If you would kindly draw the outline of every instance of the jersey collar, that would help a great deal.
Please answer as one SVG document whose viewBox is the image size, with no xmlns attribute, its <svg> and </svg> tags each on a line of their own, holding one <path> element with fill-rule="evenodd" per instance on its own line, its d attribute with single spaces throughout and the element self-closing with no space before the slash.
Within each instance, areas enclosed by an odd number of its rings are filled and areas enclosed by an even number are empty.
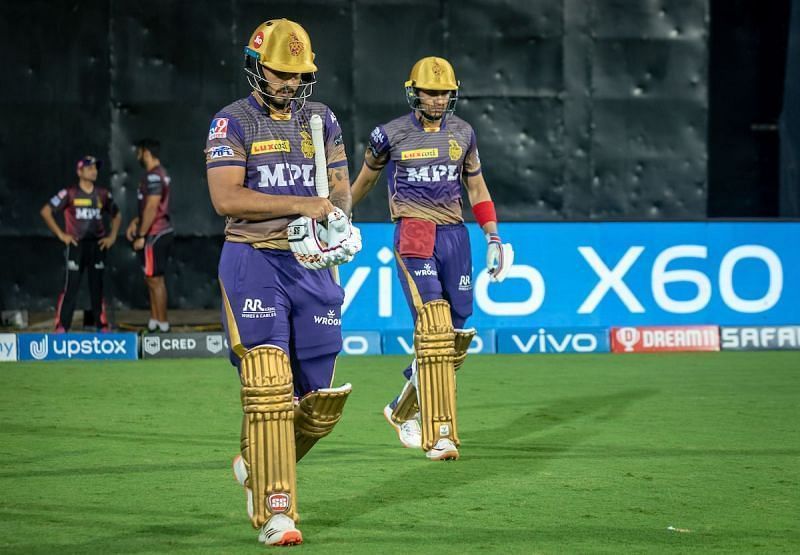
<svg viewBox="0 0 800 555">
<path fill-rule="evenodd" d="M 436 131 L 426 131 L 424 127 L 416 115 L 416 111 L 412 110 L 409 115 L 415 127 L 420 130 L 424 132 L 438 132 Z M 442 118 L 440 127 L 438 131 L 442 131 L 446 129 L 447 117 L 446 115 Z"/>
</svg>

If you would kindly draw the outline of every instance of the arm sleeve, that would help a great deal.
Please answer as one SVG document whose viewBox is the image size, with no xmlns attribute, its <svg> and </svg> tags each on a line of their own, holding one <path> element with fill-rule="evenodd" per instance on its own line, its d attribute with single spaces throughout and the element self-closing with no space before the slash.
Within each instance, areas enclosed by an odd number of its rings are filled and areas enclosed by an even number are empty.
<svg viewBox="0 0 800 555">
<path fill-rule="evenodd" d="M 164 185 L 163 181 L 162 176 L 157 173 L 153 172 L 154 173 L 148 173 L 146 177 L 145 196 L 159 195 L 163 195 Z"/>
<path fill-rule="evenodd" d="M 50 199 L 49 203 L 52 209 L 56 212 L 60 212 L 64 210 L 69 204 L 70 200 L 68 191 L 66 189 L 62 189 Z"/>
<path fill-rule="evenodd" d="M 477 145 L 476 134 L 472 129 L 470 143 L 467 149 L 464 164 L 464 174 L 469 177 L 473 177 L 482 173 L 481 165 Z"/>
<path fill-rule="evenodd" d="M 328 107 L 324 119 L 324 129 L 323 133 L 324 137 L 327 165 L 328 169 L 347 166 L 347 159 L 343 139 L 342 130 L 334 113 Z"/>
<path fill-rule="evenodd" d="M 223 166 L 246 166 L 246 155 L 244 133 L 243 129 L 238 120 L 220 111 L 211 121 L 205 151 L 207 168 Z"/>
<path fill-rule="evenodd" d="M 381 126 L 377 126 L 373 130 L 370 135 L 367 147 L 375 162 L 379 164 L 380 167 L 370 168 L 374 170 L 380 170 L 388 163 L 391 146 L 385 129 Z"/>
</svg>

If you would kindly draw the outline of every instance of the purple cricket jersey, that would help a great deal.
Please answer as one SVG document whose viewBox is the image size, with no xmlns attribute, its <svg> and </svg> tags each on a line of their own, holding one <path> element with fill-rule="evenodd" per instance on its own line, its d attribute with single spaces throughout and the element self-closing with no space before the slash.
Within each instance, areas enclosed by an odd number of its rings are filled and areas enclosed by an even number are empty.
<svg viewBox="0 0 800 555">
<path fill-rule="evenodd" d="M 272 195 L 316 196 L 314 154 L 309 121 L 313 114 L 319 114 L 324 123 L 323 133 L 328 169 L 347 166 L 341 129 L 334 113 L 323 103 L 306 101 L 303 107 L 285 119 L 270 115 L 254 96 L 250 95 L 227 106 L 217 113 L 211 123 L 205 150 L 207 168 L 226 166 L 241 166 L 246 170 L 244 187 Z M 252 221 L 228 218 L 225 229 L 226 241 L 250 243 L 272 242 L 270 247 L 288 249 L 287 226 L 298 214 L 261 221 Z"/>
<path fill-rule="evenodd" d="M 454 115 L 447 115 L 438 131 L 426 131 L 413 112 L 375 128 L 370 135 L 368 147 L 376 160 L 387 167 L 390 213 L 393 221 L 405 217 L 419 218 L 440 224 L 463 223 L 461 192 L 463 177 L 479 175 L 481 170 L 475 134 L 469 123 Z"/>
</svg>

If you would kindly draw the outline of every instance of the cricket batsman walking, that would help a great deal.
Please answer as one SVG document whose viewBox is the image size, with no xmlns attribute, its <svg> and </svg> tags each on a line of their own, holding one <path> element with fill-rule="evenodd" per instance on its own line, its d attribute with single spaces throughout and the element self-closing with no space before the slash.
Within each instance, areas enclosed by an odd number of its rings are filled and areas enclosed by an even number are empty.
<svg viewBox="0 0 800 555">
<path fill-rule="evenodd" d="M 361 246 L 359 233 L 348 218 L 351 206 L 347 161 L 340 126 L 333 112 L 325 104 L 309 101 L 317 69 L 309 35 L 298 23 L 277 18 L 258 25 L 245 47 L 244 70 L 253 93 L 219 110 L 212 120 L 205 151 L 210 198 L 218 214 L 226 216 L 225 240 L 219 264 L 223 320 L 231 351 L 229 357 L 240 373 L 243 414 L 240 455 L 234 459 L 234 474 L 245 488 L 251 522 L 259 531 L 259 541 L 268 545 L 302 544 L 302 535 L 295 525 L 299 520 L 295 465 L 320 438 L 330 433 L 340 416 L 352 386 L 332 387 L 336 358 L 342 346 L 341 314 L 344 292 L 331 275 L 333 266 L 350 261 Z"/>
<path fill-rule="evenodd" d="M 454 114 L 459 88 L 453 67 L 446 59 L 427 56 L 415 64 L 404 87 L 411 112 L 375 128 L 370 135 L 363 166 L 352 187 L 352 200 L 355 205 L 373 188 L 382 170 L 387 167 L 390 215 L 396 226 L 394 240 L 398 276 L 415 323 L 414 337 L 415 359 L 404 372 L 406 381 L 400 395 L 384 408 L 385 418 L 396 430 L 404 446 L 422 448 L 429 460 L 453 460 L 459 458 L 455 384 L 455 372 L 463 363 L 476 330 L 464 326 L 473 309 L 472 265 L 468 232 L 463 222 L 461 187 L 465 187 L 473 213 L 487 240 L 487 270 L 493 281 L 502 281 L 513 263 L 513 248 L 500 240 L 494 205 L 482 174 L 475 133 L 468 123 Z"/>
</svg>

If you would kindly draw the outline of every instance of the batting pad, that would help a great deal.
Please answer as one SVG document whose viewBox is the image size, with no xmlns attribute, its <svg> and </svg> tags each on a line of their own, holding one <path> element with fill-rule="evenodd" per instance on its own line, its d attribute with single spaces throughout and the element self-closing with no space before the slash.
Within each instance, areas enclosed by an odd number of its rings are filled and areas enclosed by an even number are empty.
<svg viewBox="0 0 800 555">
<path fill-rule="evenodd" d="M 454 347 L 455 351 L 454 360 L 454 368 L 457 372 L 463 364 L 467 356 L 468 349 L 477 331 L 474 327 L 467 329 L 461 329 L 455 330 L 455 338 Z"/>
<path fill-rule="evenodd" d="M 297 522 L 296 499 L 296 470 L 293 413 L 293 391 L 292 376 L 289 359 L 284 351 L 271 345 L 261 345 L 245 352 L 241 359 L 241 398 L 244 416 L 243 421 L 242 454 L 247 470 L 248 477 L 245 485 L 253 492 L 253 514 L 250 519 L 254 527 L 259 528 L 274 514 L 284 513 Z"/>
<path fill-rule="evenodd" d="M 419 410 L 416 388 L 412 382 L 406 382 L 391 416 L 392 420 L 397 424 L 400 424 L 415 417 Z"/>
<path fill-rule="evenodd" d="M 328 435 L 340 419 L 346 402 L 352 388 L 351 384 L 346 384 L 338 388 L 326 388 L 309 393 L 302 398 L 294 410 L 294 429 L 296 449 L 296 461 L 300 461 L 316 443 L 320 439 Z"/>
<path fill-rule="evenodd" d="M 404 386 L 397 403 L 392 413 L 391 418 L 396 424 L 400 424 L 414 417 L 419 411 L 416 386 L 409 380 Z M 471 343 L 472 339 L 477 333 L 474 328 L 460 330 L 455 330 L 455 342 L 454 371 L 458 371 L 465 361 L 467 355 L 467 351 Z"/>
<path fill-rule="evenodd" d="M 414 338 L 417 361 L 417 385 L 420 407 L 423 450 L 428 451 L 442 438 L 449 438 L 456 446 L 460 445 L 457 432 L 454 363 L 454 346 L 455 336 L 450 313 L 449 302 L 442 300 L 434 300 L 424 304 L 418 312 Z"/>
</svg>

